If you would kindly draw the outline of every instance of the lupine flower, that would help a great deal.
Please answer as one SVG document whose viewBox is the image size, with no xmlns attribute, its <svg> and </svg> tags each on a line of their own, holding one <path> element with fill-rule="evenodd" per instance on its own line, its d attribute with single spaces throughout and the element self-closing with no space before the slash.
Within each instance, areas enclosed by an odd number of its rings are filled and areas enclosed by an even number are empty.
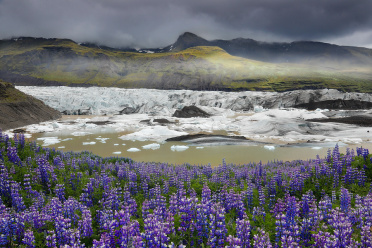
<svg viewBox="0 0 372 248">
<path fill-rule="evenodd" d="M 267 248 L 271 248 L 272 246 L 271 242 L 270 241 L 269 236 L 264 230 L 260 229 L 258 230 L 258 234 L 254 235 L 253 240 L 253 248 L 260 248 L 264 247 Z"/>
<path fill-rule="evenodd" d="M 27 230 L 24 235 L 23 242 L 28 248 L 34 248 L 35 246 L 35 238 L 33 232 L 31 230 Z"/>
</svg>

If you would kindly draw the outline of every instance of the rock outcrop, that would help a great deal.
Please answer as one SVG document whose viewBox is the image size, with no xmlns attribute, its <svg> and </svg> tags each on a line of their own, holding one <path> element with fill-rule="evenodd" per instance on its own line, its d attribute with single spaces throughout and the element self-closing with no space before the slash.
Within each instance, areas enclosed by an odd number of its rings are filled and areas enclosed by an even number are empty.
<svg viewBox="0 0 372 248">
<path fill-rule="evenodd" d="M 4 130 L 11 129 L 27 125 L 33 124 L 54 119 L 61 117 L 61 113 L 44 104 L 43 102 L 31 96 L 25 94 L 14 88 L 12 84 L 0 81 L 0 129 Z"/>
<path fill-rule="evenodd" d="M 207 113 L 199 108 L 195 106 L 185 106 L 180 110 L 176 110 L 174 114 L 173 113 L 173 117 L 184 118 L 201 117 L 207 118 L 211 115 Z"/>
</svg>

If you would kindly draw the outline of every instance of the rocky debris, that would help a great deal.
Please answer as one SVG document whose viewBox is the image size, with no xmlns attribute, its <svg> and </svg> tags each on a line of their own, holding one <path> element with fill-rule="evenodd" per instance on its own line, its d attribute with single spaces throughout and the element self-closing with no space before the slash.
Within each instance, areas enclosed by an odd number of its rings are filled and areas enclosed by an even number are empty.
<svg viewBox="0 0 372 248">
<path fill-rule="evenodd" d="M 15 129 L 11 132 L 16 133 L 24 133 L 27 131 L 24 129 Z"/>
<path fill-rule="evenodd" d="M 61 111 L 61 114 L 66 115 L 89 115 L 91 114 L 91 110 L 89 108 L 87 109 L 82 109 L 70 110 L 72 111 L 68 110 Z"/>
<path fill-rule="evenodd" d="M 204 140 L 208 139 L 212 140 L 212 139 L 216 140 L 217 139 L 225 139 L 237 141 L 239 140 L 242 141 L 247 141 L 247 139 L 243 136 L 232 136 L 222 135 L 204 134 L 192 134 L 188 135 L 185 135 L 169 138 L 165 141 L 187 141 L 187 142 L 199 140 L 204 139 Z"/>
<path fill-rule="evenodd" d="M 107 125 L 112 124 L 115 122 L 107 121 L 89 121 L 85 123 L 89 124 L 93 124 L 101 126 L 102 125 Z"/>
<path fill-rule="evenodd" d="M 153 123 L 154 122 L 161 124 L 173 124 L 176 122 L 172 122 L 167 119 L 161 118 L 159 119 L 153 119 Z"/>
<path fill-rule="evenodd" d="M 318 108 L 323 109 L 336 109 L 351 110 L 364 109 L 368 109 L 372 108 L 372 102 L 363 101 L 359 100 L 353 100 L 355 99 L 349 100 L 338 99 L 334 100 L 328 100 L 324 101 L 314 102 L 314 100 L 307 103 L 303 103 L 298 105 L 293 106 L 299 108 L 304 108 L 310 110 L 314 110 Z"/>
<path fill-rule="evenodd" d="M 119 115 L 130 114 L 138 113 L 139 109 L 134 107 L 125 107 L 123 110 L 119 111 Z"/>
<path fill-rule="evenodd" d="M 207 113 L 199 108 L 195 106 L 185 106 L 180 110 L 176 110 L 174 114 L 173 113 L 173 117 L 184 118 L 198 117 L 202 117 L 206 118 L 210 117 L 210 114 Z"/>
<path fill-rule="evenodd" d="M 317 119 L 313 119 L 307 120 L 311 122 L 334 123 L 338 123 L 351 124 L 366 127 L 372 127 L 372 116 L 348 116 L 350 117 L 334 118 L 327 118 Z"/>
<path fill-rule="evenodd" d="M 140 123 L 149 124 L 150 124 L 151 120 L 152 119 L 144 119 L 146 120 L 141 120 Z"/>
</svg>

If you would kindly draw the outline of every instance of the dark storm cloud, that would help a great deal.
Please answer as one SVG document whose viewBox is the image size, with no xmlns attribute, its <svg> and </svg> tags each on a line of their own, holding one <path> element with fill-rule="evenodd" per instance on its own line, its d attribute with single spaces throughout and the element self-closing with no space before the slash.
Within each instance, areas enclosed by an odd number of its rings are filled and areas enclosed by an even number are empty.
<svg viewBox="0 0 372 248">
<path fill-rule="evenodd" d="M 155 47 L 169 45 L 183 32 L 190 31 L 208 39 L 246 37 L 264 41 L 318 40 L 340 44 L 366 46 L 372 47 L 372 0 L 353 1 L 349 0 L 213 0 L 0 0 L 0 38 L 7 38 L 16 36 L 59 37 L 69 38 L 81 42 L 86 41 L 95 42 L 111 46 L 122 46 Z"/>
</svg>

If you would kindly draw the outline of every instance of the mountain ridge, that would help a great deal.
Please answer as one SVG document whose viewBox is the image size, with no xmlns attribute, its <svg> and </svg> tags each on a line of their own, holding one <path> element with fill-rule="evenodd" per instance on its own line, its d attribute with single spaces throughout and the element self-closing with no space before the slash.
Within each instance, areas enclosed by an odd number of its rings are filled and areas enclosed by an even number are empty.
<svg viewBox="0 0 372 248">
<path fill-rule="evenodd" d="M 68 39 L 50 39 L 26 37 L 0 41 L 0 78 L 18 85 L 58 85 L 81 86 L 99 86 L 133 88 L 177 89 L 238 91 L 243 90 L 284 91 L 299 89 L 335 88 L 344 91 L 353 91 L 372 92 L 372 67 L 368 59 L 372 56 L 372 49 L 363 48 L 356 52 L 356 48 L 342 47 L 341 51 L 348 49 L 345 55 L 340 54 L 341 58 L 333 58 L 337 63 L 328 63 L 324 65 L 318 61 L 324 61 L 323 56 L 335 53 L 333 45 L 309 42 L 307 49 L 301 49 L 301 45 L 306 43 L 292 43 L 292 51 L 300 50 L 305 55 L 312 52 L 317 46 L 328 47 L 332 52 L 318 52 L 317 59 L 312 58 L 302 63 L 296 62 L 278 61 L 274 54 L 280 54 L 277 49 L 279 43 L 267 51 L 261 43 L 261 50 L 251 48 L 246 51 L 254 51 L 261 56 L 263 50 L 265 55 L 273 60 L 268 62 L 263 59 L 246 58 L 229 53 L 222 47 L 229 47 L 230 41 L 219 40 L 213 41 L 221 46 L 198 46 L 214 44 L 192 33 L 183 33 L 172 46 L 155 51 L 150 49 L 132 50 L 122 50 L 96 46 L 92 44 L 80 44 Z M 238 38 L 233 40 L 235 46 L 230 46 L 230 50 L 248 44 L 258 44 L 255 40 Z M 368 61 L 363 63 L 343 60 L 351 51 L 355 53 L 355 60 Z"/>
</svg>

